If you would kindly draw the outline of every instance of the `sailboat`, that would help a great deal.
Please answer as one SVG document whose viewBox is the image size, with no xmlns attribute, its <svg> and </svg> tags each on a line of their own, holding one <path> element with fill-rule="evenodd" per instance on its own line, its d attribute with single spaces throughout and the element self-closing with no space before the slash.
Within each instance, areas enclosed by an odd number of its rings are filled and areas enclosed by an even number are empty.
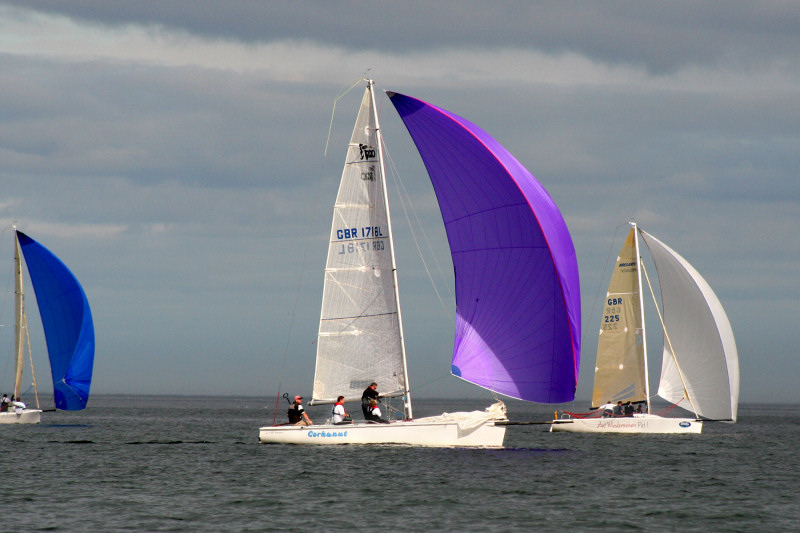
<svg viewBox="0 0 800 533">
<path fill-rule="evenodd" d="M 607 293 L 598 343 L 591 414 L 564 413 L 551 424 L 551 431 L 617 433 L 701 433 L 704 419 L 736 422 L 738 406 L 739 384 L 738 356 L 732 329 L 722 305 L 707 282 L 685 259 L 661 241 L 632 224 L 616 262 Z M 639 237 L 644 240 L 655 264 L 661 293 L 661 307 L 655 306 L 663 327 L 663 350 L 661 375 L 657 394 L 671 404 L 667 413 L 653 413 L 649 387 L 647 349 L 644 308 L 642 300 L 643 274 L 655 302 L 651 281 L 641 260 Z M 642 412 L 626 416 L 611 416 L 602 405 L 620 404 L 644 405 Z M 694 413 L 694 417 L 668 416 L 674 406 Z"/>
<path fill-rule="evenodd" d="M 15 377 L 13 397 L 20 397 L 26 351 L 31 364 L 31 375 L 37 408 L 11 408 L 5 412 L 0 412 L 0 424 L 40 423 L 42 411 L 40 406 L 30 350 L 30 339 L 25 302 L 23 259 L 33 286 L 46 341 L 52 376 L 55 408 L 63 410 L 79 410 L 85 408 L 89 396 L 94 356 L 94 333 L 92 317 L 87 298 L 79 282 L 64 264 L 46 248 L 14 227 L 15 283 Z"/>
<path fill-rule="evenodd" d="M 410 96 L 387 93 L 414 141 L 432 182 L 446 229 L 455 273 L 456 315 L 451 374 L 500 395 L 542 403 L 561 403 L 574 398 L 579 362 L 580 300 L 577 261 L 572 241 L 561 213 L 546 191 L 520 163 L 485 131 L 456 115 Z M 350 141 L 334 210 L 325 274 L 311 405 L 333 404 L 339 395 L 359 403 L 364 389 L 376 381 L 384 397 L 402 400 L 402 417 L 387 424 L 367 421 L 341 425 L 266 426 L 259 429 L 261 443 L 326 444 L 397 444 L 427 446 L 502 447 L 507 419 L 505 404 L 499 400 L 482 411 L 457 412 L 415 419 L 413 415 L 391 222 L 383 159 L 383 140 L 378 117 L 373 80 L 366 80 L 366 87 Z"/>
</svg>

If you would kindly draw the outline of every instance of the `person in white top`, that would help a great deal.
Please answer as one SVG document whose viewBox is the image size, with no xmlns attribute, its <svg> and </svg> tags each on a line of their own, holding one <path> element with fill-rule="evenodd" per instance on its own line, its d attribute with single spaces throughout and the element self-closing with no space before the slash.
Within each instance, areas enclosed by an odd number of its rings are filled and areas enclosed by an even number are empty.
<svg viewBox="0 0 800 533">
<path fill-rule="evenodd" d="M 345 421 L 345 417 L 350 418 L 344 407 L 344 401 L 345 397 L 340 395 L 337 400 L 332 410 L 332 419 L 334 424 L 340 424 Z"/>
<path fill-rule="evenodd" d="M 17 414 L 21 414 L 24 409 L 26 408 L 26 404 L 23 403 L 19 397 L 17 397 L 11 404 L 15 407 L 15 411 Z"/>
<path fill-rule="evenodd" d="M 370 405 L 369 409 L 371 418 L 372 421 L 380 423 L 388 423 L 388 421 L 382 418 L 380 409 L 376 400 L 370 400 Z"/>
<path fill-rule="evenodd" d="M 600 406 L 598 409 L 603 417 L 611 417 L 613 413 L 613 409 L 616 405 L 609 401 L 609 402 L 605 404 Z"/>
</svg>

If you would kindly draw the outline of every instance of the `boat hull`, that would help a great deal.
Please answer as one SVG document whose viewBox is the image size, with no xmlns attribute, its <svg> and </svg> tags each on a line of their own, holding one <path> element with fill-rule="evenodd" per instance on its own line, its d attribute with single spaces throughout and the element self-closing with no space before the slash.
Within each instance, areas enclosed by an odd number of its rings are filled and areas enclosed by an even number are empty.
<svg viewBox="0 0 800 533">
<path fill-rule="evenodd" d="M 36 424 L 40 422 L 42 410 L 33 409 L 26 409 L 20 413 L 12 412 L 4 412 L 0 413 L 0 424 Z"/>
<path fill-rule="evenodd" d="M 461 430 L 457 422 L 421 422 L 415 421 L 395 422 L 388 424 L 361 424 L 298 426 L 269 426 L 260 428 L 259 439 L 261 443 L 302 444 L 326 445 L 331 444 L 395 444 L 417 446 L 450 447 L 502 447 L 505 433 L 506 425 L 496 424 L 494 420 L 489 420 L 475 427 Z"/>
<path fill-rule="evenodd" d="M 554 420 L 550 428 L 550 432 L 599 433 L 646 434 L 699 434 L 702 430 L 702 421 L 691 418 L 667 418 L 654 415 L 638 415 L 633 417 L 611 418 L 574 418 Z"/>
</svg>

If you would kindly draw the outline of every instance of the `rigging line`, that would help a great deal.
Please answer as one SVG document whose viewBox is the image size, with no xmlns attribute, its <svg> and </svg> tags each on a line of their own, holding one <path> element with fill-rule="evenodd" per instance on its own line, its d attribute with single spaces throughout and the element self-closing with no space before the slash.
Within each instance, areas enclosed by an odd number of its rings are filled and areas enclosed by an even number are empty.
<svg viewBox="0 0 800 533">
<path fill-rule="evenodd" d="M 328 136 L 327 135 L 323 156 L 326 156 L 332 129 L 332 126 L 334 118 L 336 105 L 341 98 L 342 98 L 362 82 L 365 78 L 362 76 L 357 79 L 350 87 L 340 92 L 334 100 L 331 117 L 329 125 Z"/>
<path fill-rule="evenodd" d="M 445 374 L 437 378 L 422 384 L 422 385 L 414 387 L 413 390 L 415 392 L 419 391 L 420 389 L 424 389 L 424 388 L 450 376 L 450 374 Z"/>
<path fill-rule="evenodd" d="M 596 308 L 600 298 L 601 291 L 604 286 L 608 287 L 607 275 L 615 247 L 616 240 L 619 233 L 620 228 L 628 225 L 626 224 L 617 225 L 615 228 L 615 233 L 609 248 L 607 256 L 600 279 L 596 294 L 589 316 L 594 317 Z M 589 321 L 586 321 L 583 325 L 583 329 L 581 343 L 582 347 L 584 344 L 585 338 L 588 333 L 586 328 L 589 328 Z"/>
<path fill-rule="evenodd" d="M 402 179 L 384 142 L 384 151 L 386 156 L 384 161 L 389 163 L 394 184 L 402 208 L 413 240 L 431 285 L 443 310 L 450 316 L 452 306 L 445 302 L 433 277 L 429 266 L 422 251 L 415 227 L 418 226 L 423 239 L 435 264 L 441 278 L 444 282 L 450 301 L 454 301 L 454 297 L 450 289 L 450 285 L 446 281 L 446 277 L 433 249 L 429 239 L 409 194 Z M 409 214 L 409 207 L 414 216 L 414 222 Z"/>
<path fill-rule="evenodd" d="M 454 302 L 455 298 L 451 290 L 451 286 L 443 268 L 437 257 L 416 209 L 399 171 L 395 165 L 384 136 L 382 134 L 381 139 L 385 156 L 384 163 L 389 165 L 389 170 L 411 234 L 431 285 L 439 300 L 441 306 L 448 317 L 452 316 L 452 309 L 455 304 L 449 305 L 444 301 L 438 287 L 433 279 L 431 272 L 420 246 L 415 227 L 409 214 L 409 205 L 426 246 L 449 297 L 450 302 Z M 379 111 L 383 110 L 384 100 L 381 100 Z"/>
<path fill-rule="evenodd" d="M 610 245 L 604 267 L 600 277 L 600 282 L 598 286 L 594 301 L 590 311 L 589 317 L 594 317 L 600 297 L 601 291 L 606 283 L 607 287 L 607 273 L 612 259 L 616 241 L 620 228 L 628 224 L 620 224 L 615 227 L 615 232 Z M 586 336 L 588 335 L 589 321 L 584 321 L 581 334 L 581 346 L 585 346 Z M 577 399 L 573 399 L 569 404 L 574 404 Z"/>
<path fill-rule="evenodd" d="M 323 189 L 324 180 L 326 176 L 324 158 L 319 162 L 318 183 L 314 188 L 314 196 L 312 202 L 312 206 L 311 215 L 308 219 L 308 228 L 306 232 L 307 237 L 305 246 L 303 250 L 302 259 L 295 292 L 295 296 L 290 315 L 289 326 L 287 330 L 286 342 L 282 358 L 281 369 L 278 374 L 279 378 L 278 393 L 279 398 L 286 369 L 286 364 L 292 339 L 298 304 L 302 287 L 304 286 L 305 275 L 307 270 L 307 260 L 312 241 L 314 240 L 313 233 L 319 211 L 320 194 Z M 334 102 L 324 154 L 326 155 L 331 132 L 336 102 L 361 82 L 363 78 L 359 78 L 352 86 L 338 95 Z"/>
<path fill-rule="evenodd" d="M 30 332 L 27 320 L 27 316 L 26 313 L 23 317 L 23 324 L 19 325 L 24 328 L 30 367 L 31 372 L 32 386 L 34 390 L 37 410 L 40 406 L 37 382 L 36 383 L 34 364 L 30 336 Z M 87 402 L 83 400 L 84 408 Z M 76 396 L 81 397 L 76 392 Z M 70 386 L 70 390 L 74 390 Z"/>
<path fill-rule="evenodd" d="M 677 371 L 682 383 L 685 397 L 687 398 L 691 405 L 696 417 L 700 417 L 691 397 L 688 392 L 685 380 L 672 344 L 668 334 L 667 329 L 652 286 L 650 278 L 643 262 L 642 263 L 642 269 L 645 275 L 652 298 L 661 323 L 664 336 Z"/>
</svg>

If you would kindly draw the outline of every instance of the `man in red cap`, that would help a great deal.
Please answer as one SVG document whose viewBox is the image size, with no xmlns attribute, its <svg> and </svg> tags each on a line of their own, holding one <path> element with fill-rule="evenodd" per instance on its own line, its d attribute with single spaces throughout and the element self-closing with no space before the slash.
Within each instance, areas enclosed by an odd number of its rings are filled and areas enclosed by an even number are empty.
<svg viewBox="0 0 800 533">
<path fill-rule="evenodd" d="M 291 405 L 288 411 L 289 425 L 311 426 L 313 423 L 308 416 L 302 404 L 303 396 L 295 396 L 294 401 Z"/>
</svg>

